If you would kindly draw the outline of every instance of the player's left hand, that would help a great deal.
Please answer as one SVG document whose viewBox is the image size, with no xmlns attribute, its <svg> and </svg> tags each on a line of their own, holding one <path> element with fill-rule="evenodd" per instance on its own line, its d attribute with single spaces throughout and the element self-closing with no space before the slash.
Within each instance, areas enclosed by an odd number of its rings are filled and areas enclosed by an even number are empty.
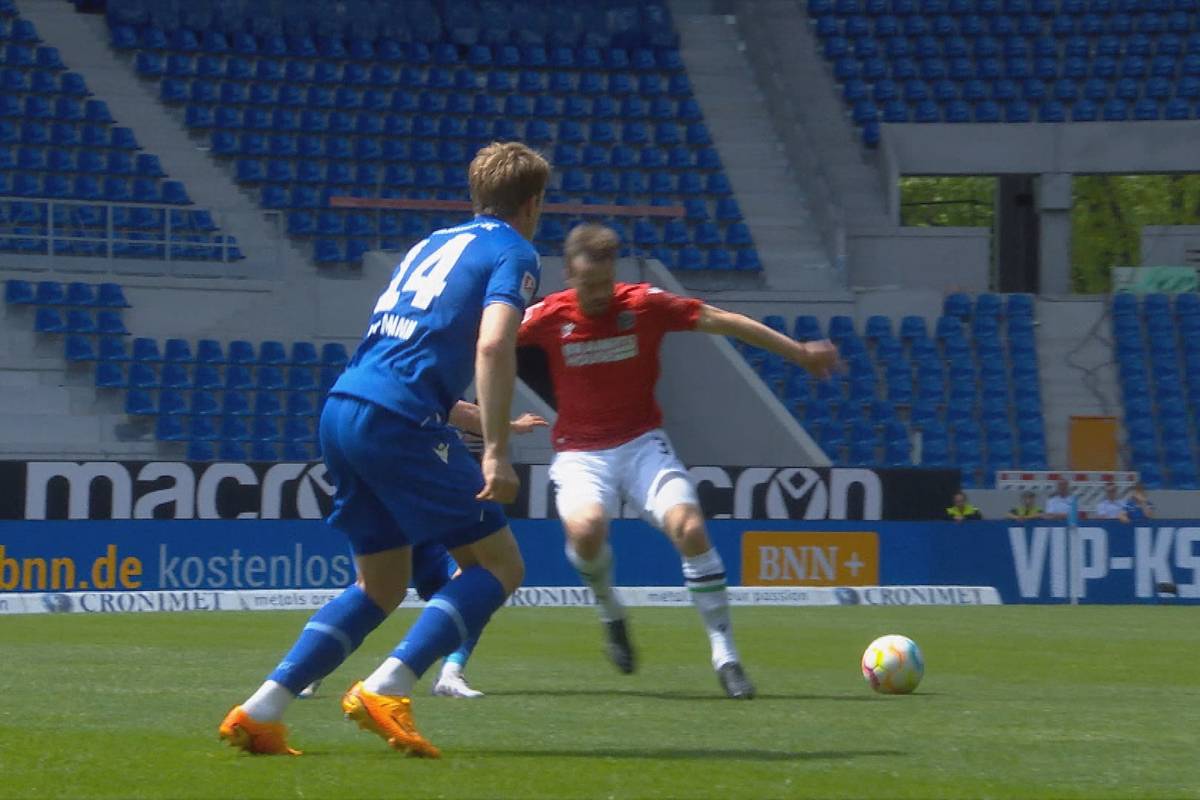
<svg viewBox="0 0 1200 800">
<path fill-rule="evenodd" d="M 510 433 L 521 435 L 528 434 L 538 427 L 547 427 L 549 424 L 542 416 L 526 412 L 510 422 Z"/>
<path fill-rule="evenodd" d="M 476 499 L 482 501 L 491 501 L 503 504 L 508 504 L 515 501 L 520 487 L 520 481 L 511 463 L 505 458 L 490 457 L 485 455 L 481 463 L 482 472 L 485 483 L 481 491 L 476 495 Z"/>
<path fill-rule="evenodd" d="M 842 364 L 838 350 L 832 341 L 826 339 L 808 342 L 801 344 L 801 354 L 794 360 L 800 365 L 819 379 L 829 378 L 833 373 L 842 370 Z"/>
</svg>

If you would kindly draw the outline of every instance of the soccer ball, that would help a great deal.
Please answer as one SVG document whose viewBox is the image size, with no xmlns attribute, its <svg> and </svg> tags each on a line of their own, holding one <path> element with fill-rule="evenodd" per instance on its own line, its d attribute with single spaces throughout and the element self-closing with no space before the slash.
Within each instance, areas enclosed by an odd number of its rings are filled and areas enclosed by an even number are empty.
<svg viewBox="0 0 1200 800">
<path fill-rule="evenodd" d="M 861 664 L 863 676 L 876 692 L 887 694 L 906 694 L 912 692 L 921 681 L 924 671 L 924 660 L 916 643 L 902 635 L 885 635 L 871 642 L 863 655 Z"/>
</svg>

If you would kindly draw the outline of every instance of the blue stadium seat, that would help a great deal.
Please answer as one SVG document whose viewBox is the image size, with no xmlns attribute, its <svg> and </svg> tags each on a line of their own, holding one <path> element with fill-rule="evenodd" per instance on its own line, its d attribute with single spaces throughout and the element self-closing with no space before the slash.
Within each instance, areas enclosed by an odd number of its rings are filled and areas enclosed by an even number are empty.
<svg viewBox="0 0 1200 800">
<path fill-rule="evenodd" d="M 1160 119 L 1159 107 L 1157 102 L 1150 98 L 1144 98 L 1137 101 L 1134 107 L 1133 114 L 1134 119 L 1144 121 Z"/>
<path fill-rule="evenodd" d="M 224 393 L 221 405 L 220 413 L 227 418 L 252 416 L 254 412 L 246 392 L 242 390 L 227 389 Z"/>
<path fill-rule="evenodd" d="M 310 416 L 315 414 L 315 408 L 312 401 L 311 393 L 303 392 L 291 392 L 287 394 L 286 407 L 286 412 L 287 416 Z"/>
<path fill-rule="evenodd" d="M 285 382 L 282 371 L 278 367 L 268 366 L 263 366 L 258 368 L 256 386 L 259 390 L 268 391 L 279 390 L 285 388 Z"/>
<path fill-rule="evenodd" d="M 1104 104 L 1102 112 L 1102 118 L 1106 121 L 1126 121 L 1129 117 L 1129 109 L 1127 103 L 1123 100 L 1116 98 L 1112 98 Z"/>
</svg>

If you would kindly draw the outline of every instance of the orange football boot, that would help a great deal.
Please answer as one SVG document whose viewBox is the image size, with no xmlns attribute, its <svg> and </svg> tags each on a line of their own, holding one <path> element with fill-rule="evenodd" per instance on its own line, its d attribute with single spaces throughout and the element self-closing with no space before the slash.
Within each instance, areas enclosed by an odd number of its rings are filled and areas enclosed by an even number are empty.
<svg viewBox="0 0 1200 800">
<path fill-rule="evenodd" d="M 429 758 L 440 758 L 440 751 L 417 731 L 412 715 L 410 698 L 382 695 L 367 691 L 359 680 L 342 697 L 342 706 L 346 718 L 355 721 L 360 728 L 374 733 L 385 739 L 390 747 L 413 756 Z"/>
<path fill-rule="evenodd" d="M 225 718 L 219 727 L 219 737 L 230 745 L 252 754 L 273 755 L 301 755 L 301 751 L 289 747 L 286 742 L 287 728 L 282 722 L 261 722 L 254 720 L 240 705 L 234 707 Z"/>
</svg>

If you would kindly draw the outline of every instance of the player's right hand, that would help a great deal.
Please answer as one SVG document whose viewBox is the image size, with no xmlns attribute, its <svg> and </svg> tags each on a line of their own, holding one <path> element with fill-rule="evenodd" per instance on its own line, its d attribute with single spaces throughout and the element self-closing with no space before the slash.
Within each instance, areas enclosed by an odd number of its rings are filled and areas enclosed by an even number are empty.
<svg viewBox="0 0 1200 800">
<path fill-rule="evenodd" d="M 481 466 L 485 484 L 481 491 L 476 495 L 476 499 L 482 501 L 493 501 L 502 504 L 507 504 L 515 502 L 520 485 L 519 479 L 511 463 L 505 458 L 490 457 L 485 455 L 481 462 Z"/>
</svg>

